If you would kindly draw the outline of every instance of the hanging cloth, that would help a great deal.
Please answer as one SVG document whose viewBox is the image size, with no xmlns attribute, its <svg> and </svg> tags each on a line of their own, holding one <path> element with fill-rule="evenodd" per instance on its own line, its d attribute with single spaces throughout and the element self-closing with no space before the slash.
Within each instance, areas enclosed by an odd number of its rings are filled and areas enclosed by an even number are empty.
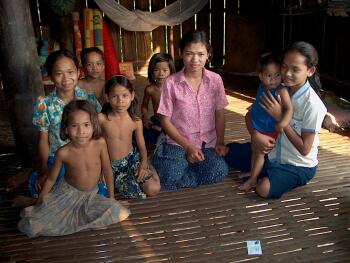
<svg viewBox="0 0 350 263">
<path fill-rule="evenodd" d="M 119 4 L 114 0 L 95 0 L 96 3 L 105 14 L 107 16 L 114 22 L 124 29 L 130 31 L 151 31 L 160 26 L 172 26 L 177 25 L 190 18 L 197 13 L 207 4 L 208 0 L 179 0 L 158 11 L 152 13 L 135 9 L 136 10 L 131 11 Z"/>
</svg>

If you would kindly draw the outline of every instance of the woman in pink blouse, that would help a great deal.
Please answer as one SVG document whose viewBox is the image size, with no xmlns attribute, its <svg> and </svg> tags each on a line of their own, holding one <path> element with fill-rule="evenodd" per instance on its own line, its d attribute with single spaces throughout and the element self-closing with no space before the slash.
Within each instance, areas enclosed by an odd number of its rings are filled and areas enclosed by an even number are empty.
<svg viewBox="0 0 350 263">
<path fill-rule="evenodd" d="M 224 135 L 225 126 L 224 109 L 228 103 L 221 76 L 204 68 L 211 55 L 211 48 L 205 33 L 201 31 L 192 31 L 184 35 L 179 44 L 184 66 L 182 70 L 172 75 L 165 80 L 158 110 L 157 112 L 161 115 L 161 124 L 167 135 L 166 141 L 157 148 L 153 162 L 161 181 L 161 187 L 165 190 L 173 190 L 184 187 L 196 187 L 203 184 L 211 184 L 222 180 L 228 173 L 228 168 L 222 156 L 225 154 Z"/>
</svg>

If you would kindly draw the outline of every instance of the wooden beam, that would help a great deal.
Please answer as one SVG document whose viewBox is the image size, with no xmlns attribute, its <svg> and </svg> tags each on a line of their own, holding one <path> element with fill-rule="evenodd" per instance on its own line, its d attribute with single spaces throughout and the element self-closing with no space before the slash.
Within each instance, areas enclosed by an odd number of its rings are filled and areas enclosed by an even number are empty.
<svg viewBox="0 0 350 263">
<path fill-rule="evenodd" d="M 32 123 L 33 103 L 39 94 L 44 94 L 36 46 L 34 33 L 28 0 L 2 0 L 0 3 L 0 30 L 1 80 L 2 80 L 7 104 L 9 111 L 11 124 L 14 135 L 18 157 L 22 166 L 27 167 L 33 165 L 33 159 L 36 155 L 37 141 L 37 133 Z"/>
</svg>

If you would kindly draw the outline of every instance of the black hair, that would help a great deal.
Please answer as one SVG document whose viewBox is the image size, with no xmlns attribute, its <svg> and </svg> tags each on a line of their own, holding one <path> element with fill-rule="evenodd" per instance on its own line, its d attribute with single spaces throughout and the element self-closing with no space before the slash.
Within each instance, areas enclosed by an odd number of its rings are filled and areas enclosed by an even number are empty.
<svg viewBox="0 0 350 263">
<path fill-rule="evenodd" d="M 310 84 L 318 94 L 319 96 L 322 89 L 322 88 L 319 75 L 317 71 L 317 67 L 319 59 L 317 51 L 314 47 L 314 46 L 309 43 L 302 41 L 297 41 L 299 42 L 295 42 L 290 45 L 285 49 L 284 54 L 286 54 L 290 52 L 297 52 L 302 55 L 305 59 L 305 65 L 306 65 L 308 69 L 315 67 L 315 72 L 312 76 L 308 77 L 307 78 Z"/>
<path fill-rule="evenodd" d="M 282 65 L 281 64 L 281 57 L 279 53 L 275 52 L 270 52 L 264 54 L 260 57 L 257 69 L 258 72 L 262 72 L 265 68 L 267 66 L 270 64 Z"/>
<path fill-rule="evenodd" d="M 106 82 L 105 87 L 105 94 L 108 96 L 111 91 L 112 88 L 118 85 L 122 86 L 129 90 L 130 94 L 135 94 L 135 90 L 134 87 L 130 81 L 123 75 L 116 75 L 114 76 L 113 76 Z M 127 110 L 130 116 L 133 120 L 138 120 L 139 118 L 137 114 L 137 107 L 138 103 L 135 95 L 134 98 L 131 103 L 130 107 Z M 108 115 L 111 111 L 112 113 L 112 108 L 109 102 L 106 102 L 103 106 L 101 112 L 106 115 L 108 120 Z"/>
<path fill-rule="evenodd" d="M 187 32 L 187 33 L 182 36 L 179 46 L 180 46 L 180 50 L 181 54 L 182 54 L 186 46 L 190 44 L 191 43 L 202 43 L 206 47 L 208 54 L 208 60 L 210 61 L 212 54 L 212 49 L 208 39 L 207 34 L 203 31 L 194 30 L 194 31 Z"/>
<path fill-rule="evenodd" d="M 175 65 L 173 59 L 171 55 L 167 53 L 156 53 L 151 57 L 148 68 L 148 78 L 149 82 L 154 83 L 155 83 L 155 80 L 153 78 L 153 72 L 155 67 L 157 63 L 162 62 L 167 62 L 170 70 L 170 75 L 176 72 Z"/>
<path fill-rule="evenodd" d="M 87 60 L 88 53 L 89 54 L 94 52 L 100 55 L 103 61 L 104 61 L 104 54 L 102 50 L 97 47 L 91 47 L 87 48 L 84 48 L 81 52 L 80 56 L 82 65 L 84 66 L 86 64 Z"/>
<path fill-rule="evenodd" d="M 78 71 L 79 67 L 79 62 L 74 53 L 72 52 L 67 49 L 62 49 L 53 52 L 48 56 L 44 65 L 48 73 L 48 76 L 52 76 L 52 74 L 53 68 L 57 61 L 63 57 L 66 57 L 72 60 L 74 63 Z"/>
<path fill-rule="evenodd" d="M 64 140 L 70 139 L 68 134 L 67 132 L 67 128 L 69 124 L 69 116 L 70 114 L 79 110 L 83 111 L 89 114 L 90 116 L 90 120 L 92 125 L 93 131 L 92 139 L 96 139 L 100 138 L 102 133 L 98 121 L 97 113 L 93 106 L 92 105 L 88 100 L 74 100 L 70 102 L 64 107 L 64 109 L 62 115 L 61 127 L 60 132 L 60 137 L 63 141 Z"/>
</svg>

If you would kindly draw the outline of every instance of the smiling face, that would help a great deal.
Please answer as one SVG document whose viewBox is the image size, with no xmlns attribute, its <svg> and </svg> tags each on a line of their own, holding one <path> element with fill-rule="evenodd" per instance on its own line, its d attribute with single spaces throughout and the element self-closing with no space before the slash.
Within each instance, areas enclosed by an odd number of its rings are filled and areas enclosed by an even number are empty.
<svg viewBox="0 0 350 263">
<path fill-rule="evenodd" d="M 77 85 L 78 81 L 78 77 L 79 73 L 73 60 L 69 58 L 65 57 L 60 57 L 62 58 L 58 59 L 54 65 L 52 70 L 51 79 L 54 83 L 58 93 L 62 92 L 65 93 L 69 92 L 73 92 L 75 86 Z"/>
<path fill-rule="evenodd" d="M 259 77 L 264 86 L 264 87 L 269 89 L 271 88 L 275 88 L 279 86 L 281 82 L 281 78 L 280 65 L 275 63 L 270 63 L 265 66 L 264 66 L 262 70 L 259 74 Z"/>
<path fill-rule="evenodd" d="M 165 61 L 161 61 L 163 62 L 157 62 L 153 70 L 153 79 L 158 85 L 162 85 L 162 84 L 166 78 L 170 75 L 170 72 L 169 63 Z"/>
<path fill-rule="evenodd" d="M 208 51 L 206 47 L 203 43 L 199 42 L 190 42 L 183 50 L 182 54 L 183 64 L 184 62 L 185 71 L 189 73 L 200 72 L 202 71 L 209 57 Z"/>
<path fill-rule="evenodd" d="M 108 100 L 110 104 L 112 109 L 116 112 L 121 113 L 127 112 L 131 104 L 131 103 L 134 99 L 134 91 L 132 94 L 126 87 L 119 85 L 114 85 L 116 86 L 112 87 L 108 95 Z"/>
<path fill-rule="evenodd" d="M 82 146 L 86 144 L 91 140 L 93 133 L 93 128 L 90 117 L 90 114 L 86 112 L 81 110 L 77 110 L 77 111 L 72 112 L 69 114 L 68 121 L 68 125 L 66 129 L 67 134 L 70 139 L 74 144 Z"/>
<path fill-rule="evenodd" d="M 103 78 L 104 68 L 105 68 L 103 59 L 100 54 L 99 54 L 95 52 L 91 52 L 87 54 L 86 58 L 86 62 L 84 66 L 86 73 L 87 77 L 94 79 L 99 79 Z"/>
<path fill-rule="evenodd" d="M 308 68 L 305 62 L 305 57 L 297 51 L 292 51 L 285 54 L 283 62 L 281 68 L 282 78 L 284 83 L 291 88 L 295 90 L 299 88 L 304 85 L 308 77 L 312 76 L 315 72 L 315 67 Z"/>
</svg>

